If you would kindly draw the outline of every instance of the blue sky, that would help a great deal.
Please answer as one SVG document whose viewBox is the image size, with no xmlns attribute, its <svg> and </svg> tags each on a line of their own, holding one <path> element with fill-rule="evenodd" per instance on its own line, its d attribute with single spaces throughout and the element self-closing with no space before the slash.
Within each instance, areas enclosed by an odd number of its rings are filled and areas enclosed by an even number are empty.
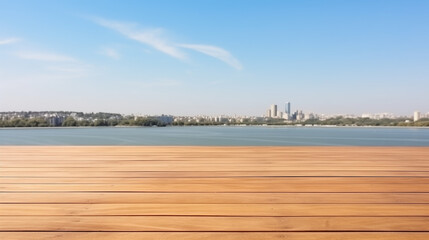
<svg viewBox="0 0 429 240">
<path fill-rule="evenodd" d="M 53 1 L 8 1 L 0 0 L 0 111 L 41 110 L 66 110 L 90 112 L 103 111 L 125 113 L 191 115 L 198 114 L 216 115 L 220 114 L 263 115 L 270 104 L 276 103 L 283 108 L 284 102 L 292 101 L 292 110 L 301 109 L 306 112 L 327 113 L 366 113 L 389 112 L 400 115 L 411 115 L 414 110 L 429 112 L 429 1 L 211 1 L 207 0 L 199 1 Z"/>
</svg>

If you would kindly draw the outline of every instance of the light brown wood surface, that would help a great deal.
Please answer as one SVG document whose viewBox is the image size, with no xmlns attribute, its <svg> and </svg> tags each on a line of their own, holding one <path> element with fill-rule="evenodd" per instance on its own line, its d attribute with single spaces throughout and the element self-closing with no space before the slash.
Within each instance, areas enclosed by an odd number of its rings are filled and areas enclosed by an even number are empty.
<svg viewBox="0 0 429 240">
<path fill-rule="evenodd" d="M 233 240 L 239 239 L 338 240 L 364 239 L 375 240 L 393 239 L 400 240 L 429 240 L 429 147 L 191 147 L 83 146 L 2 146 L 0 150 L 0 239 L 10 240 L 33 239 L 37 240 L 58 239 L 62 240 L 95 239 L 133 240 L 156 239 L 170 240 L 177 239 L 220 239 Z"/>
</svg>

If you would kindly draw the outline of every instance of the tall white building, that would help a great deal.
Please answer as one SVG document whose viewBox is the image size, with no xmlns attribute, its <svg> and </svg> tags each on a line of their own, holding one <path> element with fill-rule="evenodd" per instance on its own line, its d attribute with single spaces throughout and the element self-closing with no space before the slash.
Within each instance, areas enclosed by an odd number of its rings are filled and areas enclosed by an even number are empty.
<svg viewBox="0 0 429 240">
<path fill-rule="evenodd" d="M 415 111 L 414 114 L 414 121 L 418 121 L 420 118 L 420 112 L 419 111 Z"/>
<path fill-rule="evenodd" d="M 274 118 L 277 117 L 277 106 L 278 105 L 275 104 L 271 105 L 270 111 L 271 109 L 271 113 L 270 117 Z"/>
</svg>

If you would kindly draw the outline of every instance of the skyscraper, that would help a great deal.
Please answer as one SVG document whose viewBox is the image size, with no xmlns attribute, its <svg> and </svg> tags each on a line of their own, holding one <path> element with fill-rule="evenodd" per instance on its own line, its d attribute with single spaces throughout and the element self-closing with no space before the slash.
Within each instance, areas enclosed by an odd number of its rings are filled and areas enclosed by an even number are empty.
<svg viewBox="0 0 429 240">
<path fill-rule="evenodd" d="M 415 111 L 414 114 L 414 121 L 418 121 L 420 118 L 420 112 L 419 111 Z"/>
<path fill-rule="evenodd" d="M 288 101 L 285 105 L 285 112 L 288 117 L 288 119 L 291 115 L 291 108 L 290 110 L 291 103 L 289 102 Z"/>
<path fill-rule="evenodd" d="M 271 110 L 270 108 L 271 112 L 271 116 L 269 117 L 277 117 L 277 105 L 273 104 L 272 106 L 271 104 Z"/>
</svg>

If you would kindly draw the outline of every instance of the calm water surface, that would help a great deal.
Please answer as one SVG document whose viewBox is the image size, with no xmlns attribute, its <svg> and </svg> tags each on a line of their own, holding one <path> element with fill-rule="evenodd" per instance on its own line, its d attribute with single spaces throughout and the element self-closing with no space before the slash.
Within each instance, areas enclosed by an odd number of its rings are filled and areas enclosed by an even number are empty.
<svg viewBox="0 0 429 240">
<path fill-rule="evenodd" d="M 151 127 L 120 128 L 116 127 L 84 128 L 50 128 L 0 129 L 0 145 L 157 145 L 230 146 L 324 146 L 330 145 L 357 146 L 429 146 L 429 129 L 415 128 L 385 128 L 363 127 L 350 128 L 344 127 L 224 127 L 165 127 L 161 128 Z"/>
</svg>

